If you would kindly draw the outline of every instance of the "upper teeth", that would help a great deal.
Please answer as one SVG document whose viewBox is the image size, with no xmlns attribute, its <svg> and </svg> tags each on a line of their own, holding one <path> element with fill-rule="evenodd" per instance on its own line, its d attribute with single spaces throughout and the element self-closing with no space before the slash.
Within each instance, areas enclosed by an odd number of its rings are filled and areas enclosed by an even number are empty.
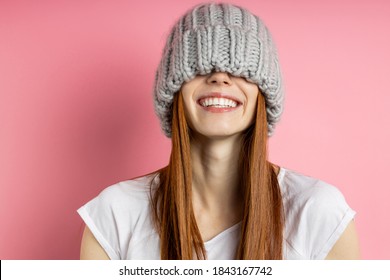
<svg viewBox="0 0 390 280">
<path fill-rule="evenodd" d="M 237 107 L 237 102 L 233 101 L 234 100 L 223 98 L 216 98 L 210 97 L 212 98 L 206 98 L 202 100 L 200 102 L 202 106 L 207 107 L 213 106 L 218 107 Z"/>
</svg>

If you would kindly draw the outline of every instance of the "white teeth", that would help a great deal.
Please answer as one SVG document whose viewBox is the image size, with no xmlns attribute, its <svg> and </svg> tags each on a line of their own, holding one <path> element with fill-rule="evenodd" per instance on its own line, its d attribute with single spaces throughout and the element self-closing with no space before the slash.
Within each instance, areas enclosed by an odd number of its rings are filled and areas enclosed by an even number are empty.
<svg viewBox="0 0 390 280">
<path fill-rule="evenodd" d="M 231 108 L 237 107 L 238 103 L 230 99 L 222 98 L 216 98 L 210 97 L 212 98 L 206 98 L 201 101 L 201 105 L 205 107 L 212 107 L 210 106 L 221 108 L 228 108 L 233 107 Z"/>
</svg>

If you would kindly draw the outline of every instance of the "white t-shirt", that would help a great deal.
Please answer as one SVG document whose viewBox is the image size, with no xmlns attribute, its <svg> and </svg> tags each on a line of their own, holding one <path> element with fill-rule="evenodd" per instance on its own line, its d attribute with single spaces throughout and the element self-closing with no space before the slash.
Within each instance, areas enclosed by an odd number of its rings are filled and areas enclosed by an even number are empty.
<svg viewBox="0 0 390 280">
<path fill-rule="evenodd" d="M 282 167 L 278 175 L 278 179 L 283 199 L 285 214 L 284 247 L 284 259 L 292 260 L 297 259 L 324 259 L 332 248 L 356 213 L 349 207 L 340 191 L 335 187 L 322 181 Z M 137 179 L 120 182 L 104 189 L 99 195 L 80 208 L 78 212 L 97 240 L 111 259 L 160 259 L 159 237 L 153 226 L 150 205 L 150 186 L 151 176 L 146 176 Z M 238 223 L 222 232 L 210 240 L 204 243 L 208 259 L 233 259 L 238 245 L 241 223 Z"/>
</svg>

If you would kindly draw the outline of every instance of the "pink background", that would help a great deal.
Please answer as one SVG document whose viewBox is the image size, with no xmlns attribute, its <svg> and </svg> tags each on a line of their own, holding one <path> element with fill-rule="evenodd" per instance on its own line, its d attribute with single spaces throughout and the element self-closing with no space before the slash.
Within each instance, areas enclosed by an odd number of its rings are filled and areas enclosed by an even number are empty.
<svg viewBox="0 0 390 280">
<path fill-rule="evenodd" d="M 162 135 L 152 104 L 152 90 L 155 72 L 167 34 L 175 19 L 199 1 L 38 1 L 0 1 L 0 259 L 78 259 L 83 224 L 75 210 L 109 185 L 154 170 L 167 164 L 171 143 Z M 390 2 L 385 0 L 323 1 L 242 0 L 232 2 L 245 7 L 261 17 L 269 27 L 278 47 L 287 93 L 284 114 L 270 142 L 270 159 L 276 163 L 336 185 L 343 193 L 351 207 L 357 211 L 356 222 L 360 237 L 363 259 L 390 259 L 389 184 L 386 177 L 390 163 L 390 93 L 389 89 L 390 59 Z"/>
</svg>

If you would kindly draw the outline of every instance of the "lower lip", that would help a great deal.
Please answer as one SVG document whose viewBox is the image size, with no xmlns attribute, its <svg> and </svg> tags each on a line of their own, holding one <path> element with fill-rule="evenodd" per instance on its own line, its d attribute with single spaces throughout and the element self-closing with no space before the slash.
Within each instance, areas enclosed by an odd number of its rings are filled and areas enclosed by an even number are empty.
<svg viewBox="0 0 390 280">
<path fill-rule="evenodd" d="M 205 107 L 201 105 L 199 105 L 202 109 L 208 112 L 215 113 L 223 113 L 235 111 L 240 105 L 238 105 L 235 107 L 228 107 L 222 108 L 210 106 L 209 107 Z"/>
</svg>

